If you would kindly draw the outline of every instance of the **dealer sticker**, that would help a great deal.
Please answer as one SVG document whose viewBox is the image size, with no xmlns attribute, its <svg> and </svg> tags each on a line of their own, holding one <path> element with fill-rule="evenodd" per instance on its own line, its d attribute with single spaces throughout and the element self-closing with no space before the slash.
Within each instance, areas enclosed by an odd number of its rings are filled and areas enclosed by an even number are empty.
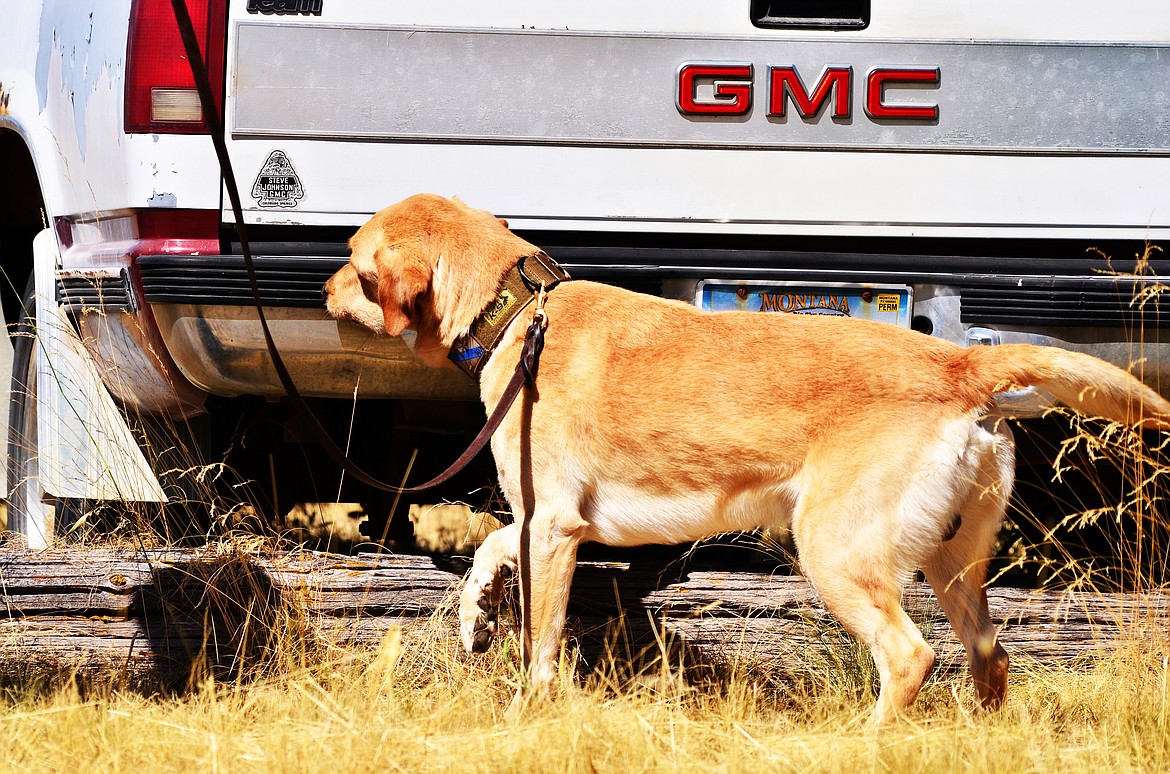
<svg viewBox="0 0 1170 774">
<path fill-rule="evenodd" d="M 274 150 L 269 155 L 263 165 L 254 183 L 251 194 L 257 201 L 257 205 L 262 208 L 288 209 L 295 208 L 298 204 L 298 200 L 304 196 L 304 189 L 300 179 L 285 152 L 281 150 Z"/>
</svg>

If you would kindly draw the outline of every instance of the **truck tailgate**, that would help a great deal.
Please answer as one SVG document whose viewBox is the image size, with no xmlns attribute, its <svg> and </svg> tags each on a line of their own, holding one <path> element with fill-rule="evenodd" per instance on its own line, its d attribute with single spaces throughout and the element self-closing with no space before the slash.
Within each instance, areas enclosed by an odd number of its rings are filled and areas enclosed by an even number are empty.
<svg viewBox="0 0 1170 774">
<path fill-rule="evenodd" d="M 492 18 L 472 4 L 320 3 L 321 15 L 248 13 L 255 4 L 234 3 L 229 31 L 227 123 L 248 220 L 255 223 L 358 224 L 380 206 L 421 190 L 458 196 L 508 218 L 514 227 L 733 233 L 1166 238 L 1170 230 L 1170 43 L 1139 39 L 1140 13 L 1167 14 L 1132 2 L 1130 40 L 1093 41 L 1087 28 L 1074 41 L 963 39 L 935 21 L 913 20 L 875 0 L 869 28 L 853 32 L 755 28 L 745 0 L 737 3 L 673 3 L 656 15 L 603 4 L 589 17 L 509 2 Z M 990 33 L 1003 3 L 993 2 L 971 27 Z M 873 79 L 886 72 L 936 72 L 934 80 Z M 501 26 L 526 9 L 544 20 L 540 25 Z M 890 116 L 886 107 L 909 108 L 909 116 Z M 687 64 L 699 77 L 682 77 Z"/>
</svg>

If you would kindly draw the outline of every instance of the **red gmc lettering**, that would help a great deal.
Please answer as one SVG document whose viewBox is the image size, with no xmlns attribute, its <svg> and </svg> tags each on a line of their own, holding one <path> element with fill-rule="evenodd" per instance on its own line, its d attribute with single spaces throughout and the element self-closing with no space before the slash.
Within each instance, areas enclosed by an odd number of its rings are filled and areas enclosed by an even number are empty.
<svg viewBox="0 0 1170 774">
<path fill-rule="evenodd" d="M 938 105 L 889 105 L 884 102 L 884 91 L 886 86 L 892 84 L 907 84 L 937 86 L 940 81 L 940 68 L 873 68 L 867 75 L 865 110 L 868 116 L 873 119 L 920 119 L 933 121 L 938 119 Z"/>
<path fill-rule="evenodd" d="M 677 109 L 684 115 L 745 115 L 752 108 L 753 68 L 750 63 L 686 63 L 678 69 Z M 800 118 L 816 118 L 831 99 L 832 105 L 831 116 L 835 119 L 846 119 L 852 116 L 852 89 L 853 67 L 845 65 L 826 66 L 811 93 L 794 65 L 773 65 L 768 70 L 768 117 L 786 118 L 789 101 Z M 868 71 L 863 89 L 865 115 L 874 121 L 899 120 L 938 121 L 939 110 L 938 104 L 903 104 L 886 102 L 887 88 L 912 87 L 937 87 L 942 80 L 939 67 L 892 67 L 880 66 Z M 699 84 L 710 85 L 713 95 L 702 100 L 698 94 Z"/>
<path fill-rule="evenodd" d="M 848 118 L 851 113 L 850 97 L 852 68 L 848 66 L 826 66 L 812 94 L 808 93 L 803 81 L 794 66 L 773 66 L 769 68 L 770 80 L 769 116 L 785 117 L 787 104 L 790 98 L 801 118 L 811 118 L 819 114 L 830 93 L 835 92 L 834 107 L 832 113 L 833 118 Z"/>
<path fill-rule="evenodd" d="M 689 63 L 681 66 L 678 75 L 677 107 L 685 115 L 742 115 L 747 113 L 751 106 L 753 68 L 752 64 L 713 64 Z M 697 96 L 698 82 L 712 82 L 714 90 L 713 100 L 708 101 L 698 101 Z"/>
</svg>

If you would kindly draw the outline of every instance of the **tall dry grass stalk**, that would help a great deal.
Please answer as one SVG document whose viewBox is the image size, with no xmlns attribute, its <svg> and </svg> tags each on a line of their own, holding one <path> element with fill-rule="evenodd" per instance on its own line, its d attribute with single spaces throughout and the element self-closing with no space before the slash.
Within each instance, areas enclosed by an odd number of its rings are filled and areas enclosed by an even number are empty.
<svg viewBox="0 0 1170 774">
<path fill-rule="evenodd" d="M 1082 415 L 1063 409 L 1053 409 L 1044 421 L 1016 423 L 1013 427 L 1022 456 L 1017 468 L 1017 488 L 1000 548 L 1000 578 L 1042 586 L 1102 591 L 1143 591 L 1165 587 L 1170 581 L 1170 499 L 1170 436 Z M 1132 373 L 1164 392 L 1167 388 L 1158 378 L 1164 366 L 1156 360 L 1159 352 L 1146 344 L 1159 344 L 1159 329 L 1145 326 L 1159 320 L 1159 306 L 1167 286 L 1160 282 L 1132 283 L 1130 279 L 1146 278 L 1153 273 L 1151 262 L 1162 249 L 1149 243 L 1135 256 L 1132 272 L 1117 271 L 1108 256 L 1096 250 L 1108 268 L 1103 272 L 1117 277 L 1119 295 L 1128 300 L 1132 314 L 1128 334 Z"/>
</svg>

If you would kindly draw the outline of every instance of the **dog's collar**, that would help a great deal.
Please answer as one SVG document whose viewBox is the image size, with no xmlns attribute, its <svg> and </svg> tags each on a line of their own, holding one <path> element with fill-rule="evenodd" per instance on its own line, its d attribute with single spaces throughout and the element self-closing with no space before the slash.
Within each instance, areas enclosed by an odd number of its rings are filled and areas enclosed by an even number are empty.
<svg viewBox="0 0 1170 774">
<path fill-rule="evenodd" d="M 543 251 L 523 258 L 502 277 L 497 296 L 478 316 L 467 333 L 457 337 L 447 357 L 473 379 L 478 381 L 479 374 L 509 325 L 534 299 L 541 286 L 549 291 L 562 281 L 570 279 L 568 273 Z"/>
</svg>

